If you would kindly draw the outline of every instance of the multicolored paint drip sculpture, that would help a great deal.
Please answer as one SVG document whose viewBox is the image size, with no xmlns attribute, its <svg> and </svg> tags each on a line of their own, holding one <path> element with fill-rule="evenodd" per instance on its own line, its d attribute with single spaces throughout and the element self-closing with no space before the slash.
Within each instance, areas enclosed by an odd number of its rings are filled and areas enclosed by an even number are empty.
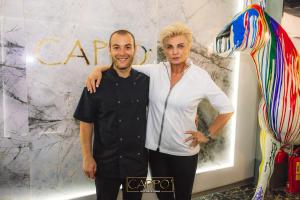
<svg viewBox="0 0 300 200">
<path fill-rule="evenodd" d="M 283 146 L 289 146 L 300 143 L 300 58 L 291 40 L 281 26 L 271 17 L 264 11 L 265 2 L 262 4 L 253 4 L 249 5 L 240 13 L 220 32 L 216 39 L 216 49 L 219 54 L 227 53 L 231 54 L 234 51 L 245 51 L 249 52 L 254 61 L 256 68 L 257 76 L 262 94 L 262 97 L 258 113 L 259 123 L 261 129 L 260 136 L 260 142 L 262 153 L 262 160 L 259 171 L 259 178 L 256 191 L 252 199 L 263 199 L 267 185 L 274 169 L 274 159 L 279 149 Z"/>
</svg>

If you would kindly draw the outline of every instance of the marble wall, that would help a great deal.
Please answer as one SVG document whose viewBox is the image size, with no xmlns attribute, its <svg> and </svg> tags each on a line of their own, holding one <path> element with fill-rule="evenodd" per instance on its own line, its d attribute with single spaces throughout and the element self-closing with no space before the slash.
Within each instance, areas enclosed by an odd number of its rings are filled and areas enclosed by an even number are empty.
<svg viewBox="0 0 300 200">
<path fill-rule="evenodd" d="M 86 1 L 82 0 L 54 0 L 50 1 L 42 0 L 0 0 L 0 62 L 1 68 L 0 81 L 0 199 L 69 199 L 71 194 L 94 191 L 93 182 L 84 177 L 81 171 L 81 154 L 78 134 L 79 130 L 78 123 L 71 117 L 76 106 L 83 87 L 86 76 L 96 64 L 106 63 L 110 62 L 106 46 L 110 33 L 117 29 L 128 29 L 134 33 L 138 44 L 142 45 L 147 51 L 147 62 L 157 62 L 160 58 L 157 54 L 158 45 L 157 38 L 160 28 L 172 22 L 179 21 L 185 22 L 194 32 L 191 57 L 194 62 L 208 71 L 219 86 L 233 99 L 234 94 L 233 79 L 235 61 L 234 57 L 223 59 L 213 53 L 213 44 L 215 36 L 237 11 L 239 4 L 231 0 L 166 0 L 162 1 L 156 0 L 131 0 L 127 1 L 117 0 L 107 0 L 103 1 L 93 0 Z M 230 163 L 233 155 L 230 139 L 236 133 L 231 129 L 232 121 L 224 131 L 224 137 L 218 142 L 210 147 L 203 147 L 198 166 L 219 166 L 225 163 Z M 216 115 L 205 101 L 199 108 L 200 121 L 204 127 Z M 140 46 L 135 63 L 139 63 L 144 59 L 145 51 Z"/>
</svg>

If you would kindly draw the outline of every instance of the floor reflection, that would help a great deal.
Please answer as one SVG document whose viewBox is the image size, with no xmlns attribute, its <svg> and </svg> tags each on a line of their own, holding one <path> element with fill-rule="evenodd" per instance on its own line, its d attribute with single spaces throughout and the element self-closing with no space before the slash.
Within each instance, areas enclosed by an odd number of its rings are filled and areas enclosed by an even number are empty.
<svg viewBox="0 0 300 200">
<path fill-rule="evenodd" d="M 251 200 L 252 197 L 255 191 L 255 185 L 252 181 L 251 183 L 243 184 L 238 186 L 234 186 L 227 188 L 221 188 L 208 194 L 200 194 L 195 196 L 192 200 Z M 272 191 L 268 190 L 265 197 L 265 200 L 300 200 L 300 194 L 295 194 L 287 193 L 284 188 L 273 189 Z"/>
</svg>

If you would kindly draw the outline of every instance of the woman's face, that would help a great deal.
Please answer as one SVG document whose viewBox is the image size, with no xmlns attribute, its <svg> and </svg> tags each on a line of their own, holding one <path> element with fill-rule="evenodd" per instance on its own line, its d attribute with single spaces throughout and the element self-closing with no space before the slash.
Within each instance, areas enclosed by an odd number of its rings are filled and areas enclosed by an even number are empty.
<svg viewBox="0 0 300 200">
<path fill-rule="evenodd" d="M 163 47 L 164 53 L 167 59 L 171 64 L 172 65 L 176 65 L 180 64 L 185 63 L 189 56 L 190 52 L 190 45 L 188 42 L 187 38 L 183 35 L 180 35 L 168 38 L 167 37 L 164 41 L 164 43 Z"/>
</svg>

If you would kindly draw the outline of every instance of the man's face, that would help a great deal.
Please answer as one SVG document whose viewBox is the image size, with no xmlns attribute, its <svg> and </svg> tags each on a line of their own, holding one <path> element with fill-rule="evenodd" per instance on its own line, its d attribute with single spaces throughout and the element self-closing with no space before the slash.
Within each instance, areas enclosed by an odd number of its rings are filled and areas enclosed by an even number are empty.
<svg viewBox="0 0 300 200">
<path fill-rule="evenodd" d="M 130 34 L 114 34 L 111 39 L 111 45 L 109 50 L 112 58 L 112 61 L 117 69 L 123 70 L 129 68 L 132 64 L 134 57 L 135 52 L 135 48 L 133 39 Z"/>
</svg>

